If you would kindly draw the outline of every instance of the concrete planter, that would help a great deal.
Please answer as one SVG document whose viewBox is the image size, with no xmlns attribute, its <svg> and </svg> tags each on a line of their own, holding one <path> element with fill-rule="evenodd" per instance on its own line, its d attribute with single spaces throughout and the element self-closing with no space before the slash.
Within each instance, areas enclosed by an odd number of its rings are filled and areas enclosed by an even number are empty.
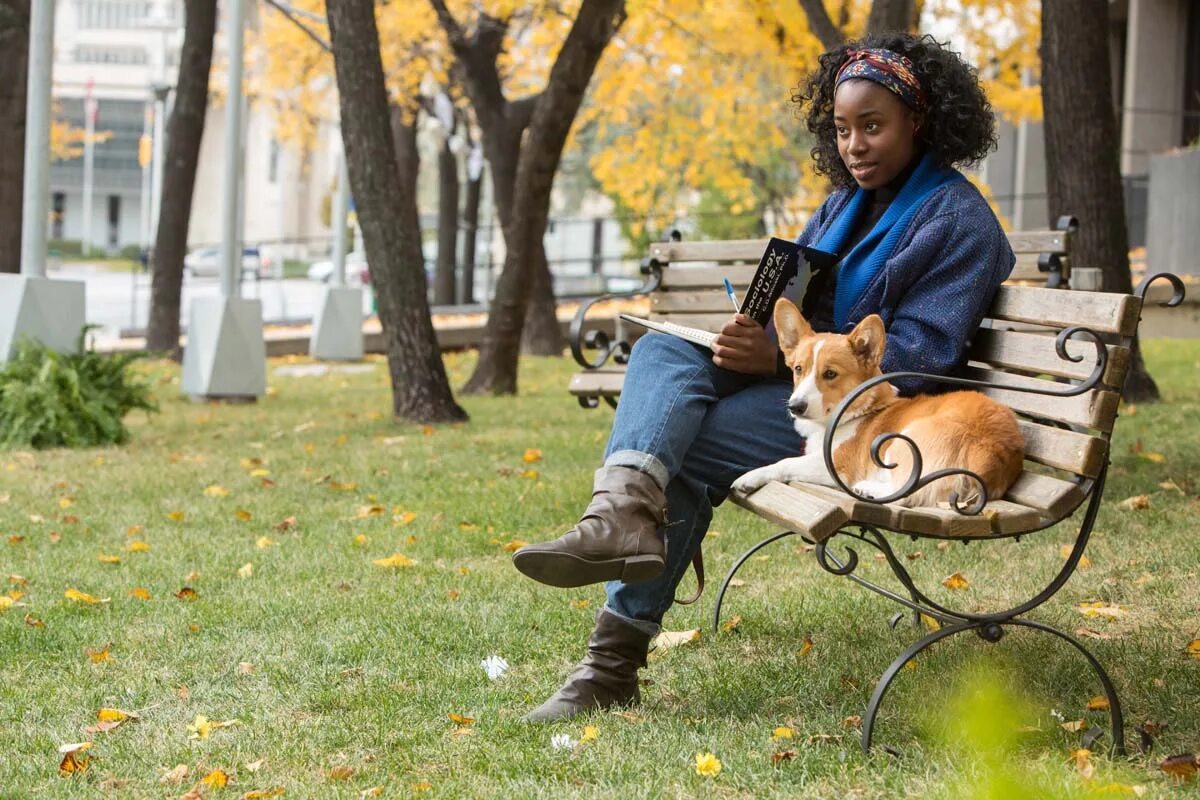
<svg viewBox="0 0 1200 800">
<path fill-rule="evenodd" d="M 1200 275 L 1200 147 L 1156 155 L 1151 158 L 1147 234 L 1147 266 L 1150 273 L 1167 271 L 1180 275 Z"/>
</svg>

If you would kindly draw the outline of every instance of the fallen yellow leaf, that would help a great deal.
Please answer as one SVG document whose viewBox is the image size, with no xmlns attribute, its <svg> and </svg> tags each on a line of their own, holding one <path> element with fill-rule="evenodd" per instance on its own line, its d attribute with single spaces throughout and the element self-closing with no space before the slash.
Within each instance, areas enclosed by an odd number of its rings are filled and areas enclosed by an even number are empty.
<svg viewBox="0 0 1200 800">
<path fill-rule="evenodd" d="M 67 775 L 85 771 L 89 765 L 89 757 L 79 755 L 91 748 L 93 742 L 83 742 L 63 745 L 57 750 L 63 757 L 60 762 L 59 767 L 60 773 Z"/>
<path fill-rule="evenodd" d="M 599 731 L 597 727 L 593 725 L 586 725 L 579 740 L 579 744 L 583 744 L 598 739 Z"/>
<path fill-rule="evenodd" d="M 264 535 L 256 540 L 256 549 L 266 549 L 278 543 Z"/>
<path fill-rule="evenodd" d="M 188 586 L 183 586 L 175 595 L 178 599 L 192 601 L 198 599 L 199 595 L 197 591 Z"/>
<path fill-rule="evenodd" d="M 210 772 L 201 779 L 201 782 L 214 789 L 224 788 L 228 783 L 229 779 L 227 773 L 218 769 Z"/>
<path fill-rule="evenodd" d="M 204 715 L 197 715 L 192 723 L 187 726 L 187 730 L 191 739 L 205 739 L 209 737 L 212 731 L 240 724 L 238 719 L 224 721 L 210 720 Z"/>
<path fill-rule="evenodd" d="M 242 800 L 263 800 L 285 794 L 285 787 L 275 787 L 270 789 L 249 791 L 242 795 Z"/>
<path fill-rule="evenodd" d="M 250 578 L 253 574 L 253 564 L 248 562 L 238 569 L 237 573 L 240 578 Z"/>
<path fill-rule="evenodd" d="M 1108 710 L 1110 707 L 1109 699 L 1105 696 L 1101 695 L 1089 698 L 1087 705 L 1087 710 Z"/>
<path fill-rule="evenodd" d="M 659 652 L 699 640 L 701 636 L 700 628 L 686 631 L 678 632 L 663 630 L 655 637 L 651 644 L 651 650 Z"/>
<path fill-rule="evenodd" d="M 185 520 L 185 512 L 178 510 L 168 512 L 166 516 L 173 521 L 179 522 Z"/>
<path fill-rule="evenodd" d="M 1139 457 L 1154 463 L 1162 463 L 1166 461 L 1165 457 L 1162 453 L 1147 451 L 1138 452 Z"/>
<path fill-rule="evenodd" d="M 502 549 L 511 553 L 516 551 L 523 547 L 527 546 L 529 543 L 520 539 L 513 539 L 502 545 Z"/>
<path fill-rule="evenodd" d="M 399 553 L 397 553 L 392 556 L 387 558 L 373 560 L 373 564 L 384 567 L 409 567 L 414 565 L 418 562 Z"/>
<path fill-rule="evenodd" d="M 1147 510 L 1150 506 L 1150 500 L 1149 495 L 1142 494 L 1130 497 L 1122 501 L 1118 504 L 1120 508 L 1128 510 Z"/>
<path fill-rule="evenodd" d="M 106 598 L 100 599 L 72 588 L 68 588 L 63 595 L 68 599 L 77 602 L 88 604 L 99 604 L 109 602 L 110 598 Z"/>
<path fill-rule="evenodd" d="M 118 555 L 98 554 L 97 559 L 100 563 L 111 564 L 119 564 L 121 559 Z"/>
<path fill-rule="evenodd" d="M 92 663 L 100 663 L 111 660 L 110 649 L 111 645 L 109 644 L 100 649 L 90 648 L 85 648 L 85 652 Z"/>
<path fill-rule="evenodd" d="M 0 595 L 0 612 L 12 607 L 16 601 L 12 598 L 8 596 L 4 595 Z"/>
<path fill-rule="evenodd" d="M 965 577 L 959 572 L 955 572 L 943 580 L 943 585 L 949 589 L 954 590 L 964 590 L 969 587 L 969 583 Z"/>
<path fill-rule="evenodd" d="M 798 656 L 802 657 L 807 655 L 813 649 L 813 641 L 810 635 L 805 635 Z"/>
<path fill-rule="evenodd" d="M 1186 647 L 1186 652 L 1194 659 L 1200 660 L 1200 638 L 1191 640 Z"/>
<path fill-rule="evenodd" d="M 1087 749 L 1080 749 L 1073 751 L 1072 755 L 1077 771 L 1084 780 L 1090 780 L 1094 773 L 1094 765 L 1091 760 L 1091 751 Z"/>
<path fill-rule="evenodd" d="M 1077 605 L 1077 609 L 1085 616 L 1090 617 L 1102 617 L 1108 619 L 1115 619 L 1125 613 L 1125 609 L 1119 605 L 1113 604 L 1108 604 L 1102 601 L 1090 601 L 1088 602 L 1082 602 Z"/>
<path fill-rule="evenodd" d="M 129 720 L 136 720 L 140 718 L 136 712 L 129 712 L 114 708 L 102 707 L 97 712 L 97 720 L 103 722 L 123 722 Z"/>
<path fill-rule="evenodd" d="M 213 484 L 205 488 L 203 491 L 204 496 L 209 497 L 225 497 L 229 495 L 229 491 L 225 488 L 217 484 Z"/>
<path fill-rule="evenodd" d="M 144 601 L 149 601 L 151 598 L 151 593 L 146 589 L 141 587 L 137 587 L 130 590 L 128 595 Z"/>
<path fill-rule="evenodd" d="M 525 451 L 522 457 L 523 462 L 528 464 L 535 463 L 542 460 L 542 451 L 539 449 L 530 448 Z"/>
<path fill-rule="evenodd" d="M 151 547 L 149 544 L 143 541 L 133 541 L 128 544 L 126 548 L 129 552 L 146 552 L 150 551 Z"/>
<path fill-rule="evenodd" d="M 234 517 L 241 521 L 251 521 L 253 517 L 252 513 L 247 510 L 239 509 L 234 512 Z"/>
<path fill-rule="evenodd" d="M 340 765 L 334 767 L 329 770 L 328 777 L 332 780 L 342 781 L 350 779 L 354 775 L 354 770 L 352 767 L 345 765 Z"/>
<path fill-rule="evenodd" d="M 727 632 L 733 630 L 739 626 L 742 620 L 742 616 L 740 614 L 736 614 L 722 625 L 722 630 Z"/>
<path fill-rule="evenodd" d="M 449 719 L 459 725 L 468 726 L 475 723 L 475 719 L 451 712 L 447 715 Z"/>
<path fill-rule="evenodd" d="M 785 726 L 779 726 L 774 728 L 771 738 L 772 741 L 789 740 L 794 738 L 795 732 L 793 728 Z"/>
<path fill-rule="evenodd" d="M 1083 720 L 1075 720 L 1061 723 L 1059 727 L 1069 732 L 1076 733 L 1082 731 L 1088 724 Z"/>
</svg>

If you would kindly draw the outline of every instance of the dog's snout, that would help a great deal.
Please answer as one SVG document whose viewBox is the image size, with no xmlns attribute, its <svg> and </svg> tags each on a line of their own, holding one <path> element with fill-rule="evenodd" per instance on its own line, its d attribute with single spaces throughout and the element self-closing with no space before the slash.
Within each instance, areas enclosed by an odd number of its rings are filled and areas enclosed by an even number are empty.
<svg viewBox="0 0 1200 800">
<path fill-rule="evenodd" d="M 796 417 L 802 417 L 807 410 L 808 406 L 807 400 L 802 398 L 791 398 L 788 403 L 788 409 L 791 414 Z"/>
</svg>

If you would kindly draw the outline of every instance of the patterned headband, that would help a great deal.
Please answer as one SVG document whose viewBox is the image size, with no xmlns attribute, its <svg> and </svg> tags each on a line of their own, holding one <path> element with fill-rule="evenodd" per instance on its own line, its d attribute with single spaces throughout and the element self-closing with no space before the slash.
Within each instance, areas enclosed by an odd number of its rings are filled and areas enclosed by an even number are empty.
<svg viewBox="0 0 1200 800">
<path fill-rule="evenodd" d="M 848 79 L 865 79 L 878 83 L 893 92 L 908 106 L 918 112 L 923 112 L 927 106 L 927 96 L 916 75 L 912 61 L 905 56 L 887 49 L 872 48 L 848 51 L 846 62 L 840 67 L 835 80 L 835 89 Z"/>
</svg>

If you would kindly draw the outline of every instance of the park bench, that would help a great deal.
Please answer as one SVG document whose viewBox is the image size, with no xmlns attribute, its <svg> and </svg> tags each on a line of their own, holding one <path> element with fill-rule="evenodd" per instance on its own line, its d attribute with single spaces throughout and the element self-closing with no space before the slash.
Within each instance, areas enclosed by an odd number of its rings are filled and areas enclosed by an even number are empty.
<svg viewBox="0 0 1200 800">
<path fill-rule="evenodd" d="M 980 497 L 970 506 L 902 508 L 895 501 L 948 472 L 944 470 L 922 476 L 920 454 L 909 440 L 892 433 L 877 438 L 873 454 L 880 467 L 879 448 L 887 441 L 912 449 L 914 465 L 903 490 L 888 498 L 859 498 L 833 473 L 832 435 L 826 437 L 824 457 L 841 490 L 801 483 L 770 483 L 747 496 L 731 495 L 731 500 L 783 529 L 738 557 L 718 592 L 712 623 L 718 629 L 725 592 L 737 571 L 755 552 L 788 536 L 800 535 L 812 548 L 819 565 L 907 608 L 918 626 L 923 614 L 936 628 L 909 646 L 892 662 L 876 684 L 862 721 L 861 746 L 869 751 L 879 707 L 896 675 L 923 650 L 950 636 L 969 631 L 994 644 L 1013 626 L 1048 633 L 1070 644 L 1089 662 L 1108 700 L 1114 752 L 1124 752 L 1122 711 L 1115 688 L 1099 661 L 1075 638 L 1025 615 L 1060 590 L 1081 562 L 1103 494 L 1111 436 L 1143 304 L 1152 283 L 1169 280 L 1172 295 L 1161 304 L 1175 306 L 1183 300 L 1184 284 L 1172 274 L 1149 275 L 1131 295 L 1066 290 L 1073 220 L 1064 219 L 1057 230 L 1008 234 L 1019 261 L 1010 282 L 1003 285 L 969 346 L 966 372 L 959 377 L 918 376 L 950 386 L 978 389 L 1016 411 L 1026 444 L 1026 468 L 1003 498 Z M 1065 561 L 1046 587 L 1025 602 L 994 612 L 955 609 L 933 600 L 916 582 L 889 542 L 888 534 L 967 542 L 1019 538 L 1071 519 L 1082 506 L 1079 529 Z M 729 300 L 720 281 L 725 275 L 742 288 L 750 279 L 766 241 L 724 241 L 652 244 L 645 266 L 651 318 L 715 330 L 729 318 Z M 584 330 L 585 304 L 571 326 L 573 355 L 586 369 L 572 378 L 569 391 L 586 407 L 595 407 L 602 398 L 615 406 L 630 346 L 601 332 Z M 850 546 L 837 555 L 833 544 L 853 540 L 876 548 L 903 588 L 892 590 L 856 574 L 860 559 Z M 916 375 L 898 372 L 865 382 L 834 411 L 831 428 L 860 393 L 886 379 Z M 585 346 L 600 351 L 591 362 L 583 355 Z M 982 481 L 964 470 L 954 470 L 974 480 L 982 491 Z"/>
</svg>

